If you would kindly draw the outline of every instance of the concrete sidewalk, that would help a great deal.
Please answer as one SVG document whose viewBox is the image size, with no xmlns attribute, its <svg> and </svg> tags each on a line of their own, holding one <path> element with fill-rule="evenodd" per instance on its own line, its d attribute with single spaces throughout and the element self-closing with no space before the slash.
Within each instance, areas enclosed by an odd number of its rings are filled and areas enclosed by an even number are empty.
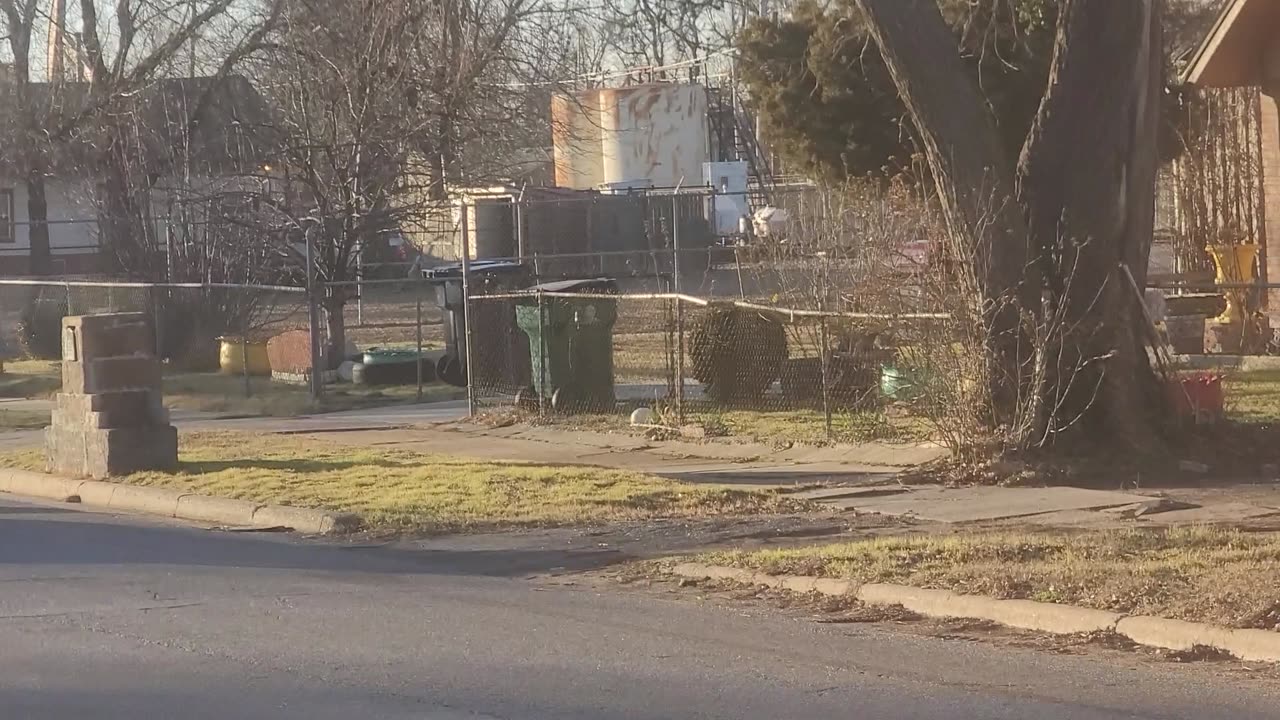
<svg viewBox="0 0 1280 720">
<path fill-rule="evenodd" d="M 330 441 L 354 445 L 383 447 L 426 453 L 439 453 L 483 459 L 556 464 L 580 464 L 631 470 L 689 482 L 701 482 L 741 486 L 790 488 L 814 485 L 865 485 L 889 481 L 905 469 L 945 456 L 946 450 L 937 445 L 872 443 L 826 448 L 796 447 L 784 450 L 756 443 L 653 441 L 639 436 L 521 426 L 490 428 L 463 422 L 448 422 L 425 426 L 370 428 L 326 435 Z"/>
<path fill-rule="evenodd" d="M 928 523 L 1015 523 L 1062 527 L 1126 527 L 1134 524 L 1169 525 L 1225 523 L 1280 527 L 1280 483 L 1256 483 L 1123 492 L 1062 487 L 1036 488 L 948 488 L 933 486 L 902 487 L 894 481 L 901 472 L 945 456 L 948 451 L 932 443 L 869 443 L 824 447 L 796 446 L 780 449 L 771 445 L 714 440 L 704 442 L 653 440 L 637 435 L 521 425 L 493 428 L 467 422 L 464 400 L 416 405 L 400 405 L 288 418 L 265 417 L 224 419 L 212 414 L 175 411 L 174 422 L 183 431 L 229 431 L 310 435 L 330 443 L 515 462 L 608 467 L 656 475 L 692 483 L 711 483 L 743 488 L 779 488 L 839 511 L 900 517 Z M 0 433 L 0 450 L 28 449 L 44 444 L 41 430 Z M 1171 507 L 1143 508 L 1153 497 L 1172 499 Z M 10 401 L 37 410 L 37 401 Z"/>
</svg>

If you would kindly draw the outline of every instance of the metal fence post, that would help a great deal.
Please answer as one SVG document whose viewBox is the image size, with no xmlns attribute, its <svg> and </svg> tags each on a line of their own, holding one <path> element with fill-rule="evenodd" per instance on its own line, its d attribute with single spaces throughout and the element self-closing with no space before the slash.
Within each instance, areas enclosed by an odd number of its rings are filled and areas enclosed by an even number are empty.
<svg viewBox="0 0 1280 720">
<path fill-rule="evenodd" d="M 248 398 L 252 397 L 252 392 L 249 362 L 249 355 L 248 351 L 249 341 L 247 328 L 242 328 L 241 337 L 241 349 L 242 371 L 245 397 Z"/>
<path fill-rule="evenodd" d="M 464 364 L 467 387 L 467 395 L 468 417 L 475 417 L 475 380 L 473 371 L 474 363 L 472 348 L 472 335 L 470 281 L 470 245 L 467 204 L 464 200 L 461 204 L 461 242 L 462 246 L 461 275 L 464 333 Z"/>
<path fill-rule="evenodd" d="M 685 363 L 684 310 L 682 296 L 680 236 L 678 213 L 678 188 L 672 199 L 672 207 L 673 287 L 675 295 L 677 344 L 676 353 L 676 407 L 678 424 L 684 425 L 685 420 Z"/>
<path fill-rule="evenodd" d="M 363 326 L 364 322 L 363 286 L 364 274 L 364 252 L 363 241 L 360 241 L 357 246 L 357 254 L 356 283 L 355 287 L 356 293 L 357 326 Z"/>
<path fill-rule="evenodd" d="M 417 384 L 416 395 L 416 401 L 421 402 L 423 398 L 423 358 L 422 354 L 423 350 L 422 325 L 422 308 L 421 285 L 415 286 L 416 306 L 416 379 Z"/>
<path fill-rule="evenodd" d="M 315 283 L 307 292 L 307 324 L 311 332 L 311 401 L 318 405 L 324 393 L 324 352 L 320 352 L 320 305 L 319 294 L 324 288 L 323 284 Z"/>
<path fill-rule="evenodd" d="M 821 384 L 825 429 L 825 433 L 828 440 L 833 440 L 833 424 L 830 391 L 830 349 L 828 323 L 828 317 L 824 314 L 821 318 L 820 332 L 821 358 L 820 364 L 821 370 Z"/>
<path fill-rule="evenodd" d="M 830 395 L 830 348 L 827 309 L 827 301 L 830 288 L 830 257 L 824 251 L 821 255 L 823 265 L 822 272 L 822 284 L 818 307 L 822 314 L 820 318 L 821 356 L 822 389 L 825 433 L 829 441 L 833 439 L 833 428 Z"/>
<path fill-rule="evenodd" d="M 158 286 L 152 285 L 150 294 L 151 298 L 152 312 L 153 330 L 155 345 L 155 352 L 157 359 L 163 362 L 164 358 L 164 349 L 163 326 L 161 311 L 161 301 L 160 294 L 161 290 Z"/>
<path fill-rule="evenodd" d="M 540 381 L 536 391 L 538 398 L 538 413 L 540 418 L 545 416 L 545 393 L 547 386 L 547 345 L 545 315 L 546 314 L 544 291 L 538 290 L 538 314 L 539 318 L 538 343 L 539 376 Z"/>
</svg>

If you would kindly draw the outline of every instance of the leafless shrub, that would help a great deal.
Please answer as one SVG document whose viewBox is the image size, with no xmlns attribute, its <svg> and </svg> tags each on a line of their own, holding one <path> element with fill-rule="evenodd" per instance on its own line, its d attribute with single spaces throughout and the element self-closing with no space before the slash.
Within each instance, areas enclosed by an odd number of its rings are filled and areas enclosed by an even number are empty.
<svg viewBox="0 0 1280 720">
<path fill-rule="evenodd" d="M 810 213 L 794 216 L 786 247 L 776 246 L 774 259 L 753 269 L 778 284 L 774 302 L 831 312 L 824 347 L 826 372 L 841 366 L 835 355 L 852 342 L 862 342 L 856 361 L 864 371 L 880 372 L 883 400 L 903 407 L 927 423 L 934 435 L 964 460 L 978 460 L 1028 448 L 1047 447 L 1079 418 L 1062 408 L 1088 406 L 1104 380 L 1106 357 L 1083 357 L 1079 348 L 1090 347 L 1092 336 L 1107 329 L 1068 322 L 1068 308 L 1047 302 L 1041 307 L 1019 307 L 1011 297 L 1002 308 L 983 304 L 974 247 L 949 235 L 935 203 L 911 183 L 900 180 L 886 185 L 861 183 L 817 192 Z M 1020 379 L 1005 378 L 993 347 L 1005 341 L 1022 344 Z M 1135 293 L 1118 272 L 1102 292 Z M 1012 312 L 1018 320 L 1012 329 L 999 331 L 993 318 Z M 819 333 L 818 323 L 788 323 L 789 333 Z M 1011 404 L 994 396 L 1004 388 L 1023 388 Z M 998 415 L 997 407 L 1014 408 Z M 1065 272 L 1069 284 L 1075 273 Z"/>
</svg>

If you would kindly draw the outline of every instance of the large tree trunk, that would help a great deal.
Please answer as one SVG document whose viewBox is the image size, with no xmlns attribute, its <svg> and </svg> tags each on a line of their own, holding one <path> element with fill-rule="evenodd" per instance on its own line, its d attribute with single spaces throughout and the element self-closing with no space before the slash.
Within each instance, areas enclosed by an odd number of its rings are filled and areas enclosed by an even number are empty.
<svg viewBox="0 0 1280 720">
<path fill-rule="evenodd" d="M 1062 10 L 1048 92 L 1032 129 L 1019 166 L 1019 200 L 1026 209 L 1030 230 L 1042 249 L 1048 282 L 1045 291 L 1058 331 L 1054 337 L 1054 362 L 1044 375 L 1040 427 L 1046 438 L 1071 428 L 1079 438 L 1147 448 L 1155 444 L 1150 408 L 1160 396 L 1142 338 L 1147 331 L 1138 288 L 1144 286 L 1153 229 L 1160 97 L 1162 90 L 1162 48 L 1157 0 L 1066 0 Z"/>
<path fill-rule="evenodd" d="M 326 327 L 326 344 L 324 348 L 324 356 L 327 369 L 332 370 L 336 369 L 346 360 L 347 344 L 346 338 L 345 315 L 346 295 L 341 292 L 343 288 L 330 288 L 333 293 L 326 298 L 323 304 Z"/>
<path fill-rule="evenodd" d="M 1015 387 L 994 398 L 998 408 L 1013 398 L 1031 398 L 1040 422 L 1015 440 L 1025 446 L 1057 442 L 1066 428 L 1091 430 L 1090 436 L 1114 445 L 1145 447 L 1155 442 L 1147 412 L 1158 396 L 1142 338 L 1144 330 L 1140 296 L 1123 272 L 1124 265 L 1143 286 L 1153 221 L 1161 63 L 1158 0 L 1064 0 L 1048 91 L 1018 167 L 1015 191 L 1013 166 L 1001 155 L 999 141 L 982 97 L 960 60 L 955 42 L 934 0 L 858 0 L 925 147 L 951 233 L 971 243 L 990 322 L 988 343 L 1006 369 L 1015 360 L 1010 379 Z M 1019 316 L 1035 319 L 1037 350 L 1030 354 Z"/>
<path fill-rule="evenodd" d="M 44 276 L 51 274 L 52 269 L 50 236 L 48 222 L 48 209 L 45 174 L 38 163 L 32 166 L 27 174 L 26 182 L 28 195 L 27 200 L 27 210 L 29 223 L 29 271 L 31 275 Z"/>
<path fill-rule="evenodd" d="M 1025 221 L 1014 199 L 1013 163 L 1006 157 L 994 120 L 981 93 L 960 56 L 957 41 L 934 0 L 857 0 L 904 102 L 921 137 L 953 243 L 953 257 L 973 266 L 986 335 L 993 421 L 1007 426 L 1015 420 L 1031 349 L 1021 321 L 1022 314 L 1038 312 L 1039 288 Z"/>
</svg>

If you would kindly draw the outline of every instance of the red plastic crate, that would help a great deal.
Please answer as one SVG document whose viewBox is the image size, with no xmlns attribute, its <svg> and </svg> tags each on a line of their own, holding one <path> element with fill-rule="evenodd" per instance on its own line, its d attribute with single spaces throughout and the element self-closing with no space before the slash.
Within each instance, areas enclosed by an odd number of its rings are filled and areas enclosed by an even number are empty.
<svg viewBox="0 0 1280 720">
<path fill-rule="evenodd" d="M 1171 378 L 1166 386 L 1170 403 L 1179 421 L 1200 424 L 1209 424 L 1219 422 L 1225 415 L 1225 396 L 1222 376 L 1210 373 L 1198 373 Z"/>
</svg>

